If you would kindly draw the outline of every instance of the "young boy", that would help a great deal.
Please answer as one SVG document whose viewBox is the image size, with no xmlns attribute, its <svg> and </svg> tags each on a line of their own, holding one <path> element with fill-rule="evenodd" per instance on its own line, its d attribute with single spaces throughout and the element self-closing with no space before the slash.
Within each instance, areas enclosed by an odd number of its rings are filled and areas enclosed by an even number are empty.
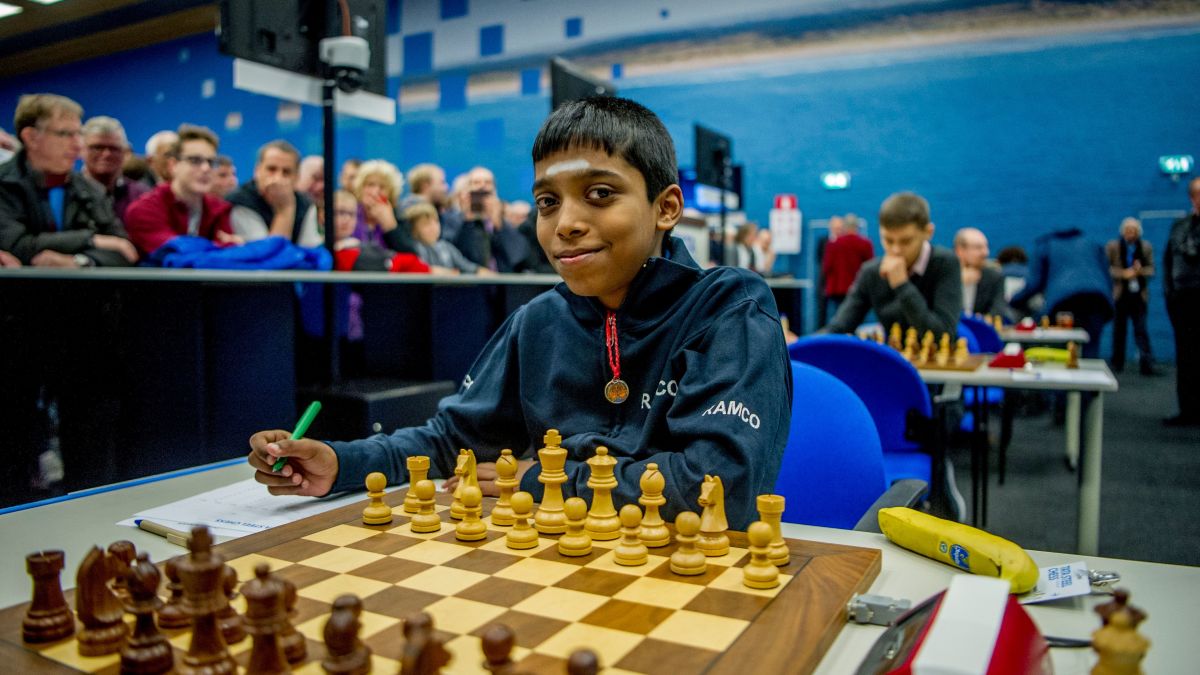
<svg viewBox="0 0 1200 675">
<path fill-rule="evenodd" d="M 422 201 L 414 204 L 405 209 L 403 215 L 412 227 L 416 252 L 422 261 L 428 265 L 434 274 L 474 274 L 482 276 L 495 275 L 493 271 L 466 259 L 455 245 L 448 241 L 440 239 L 441 229 L 439 217 L 436 207 L 431 203 Z"/>
<path fill-rule="evenodd" d="M 368 472 L 383 471 L 393 483 L 407 480 L 405 458 L 412 453 L 430 456 L 432 476 L 451 476 L 459 448 L 473 448 L 480 462 L 478 474 L 484 494 L 498 495 L 494 462 L 503 447 L 518 455 L 520 488 L 542 498 L 536 452 L 547 429 L 559 429 L 569 452 L 563 493 L 591 499 L 586 461 L 602 445 L 616 461 L 616 504 L 637 503 L 640 479 L 648 463 L 656 463 L 666 480 L 664 518 L 672 519 L 683 510 L 698 511 L 697 498 L 706 473 L 722 477 L 730 526 L 742 530 L 755 519 L 755 496 L 773 491 L 790 424 L 791 374 L 776 307 L 765 283 L 750 271 L 724 268 L 702 271 L 679 240 L 669 236 L 683 209 L 672 141 L 656 115 L 635 102 L 617 98 L 592 98 L 562 106 L 546 120 L 533 146 L 538 241 L 565 282 L 517 310 L 491 339 L 455 394 L 442 402 L 438 413 L 424 426 L 350 442 L 292 441 L 282 429 L 253 435 L 249 460 L 272 494 L 324 495 L 332 491 L 361 490 Z M 270 468 L 280 456 L 289 460 L 279 473 Z"/>
<path fill-rule="evenodd" d="M 832 320 L 820 332 L 851 333 L 872 308 L 885 328 L 897 323 L 905 328 L 915 327 L 920 335 L 930 329 L 936 336 L 943 333 L 956 334 L 958 317 L 962 310 L 962 283 L 958 260 L 952 251 L 929 243 L 934 231 L 926 200 L 911 192 L 891 194 L 882 204 L 879 217 L 884 256 L 872 260 L 863 265 L 844 302 Z"/>
<path fill-rule="evenodd" d="M 352 193 L 339 189 L 335 194 L 335 215 L 334 220 L 336 239 L 334 255 L 334 269 L 341 271 L 388 271 L 398 273 L 428 273 L 431 269 L 413 253 L 396 253 L 370 242 L 364 242 L 353 235 L 357 227 L 358 201 Z"/>
</svg>

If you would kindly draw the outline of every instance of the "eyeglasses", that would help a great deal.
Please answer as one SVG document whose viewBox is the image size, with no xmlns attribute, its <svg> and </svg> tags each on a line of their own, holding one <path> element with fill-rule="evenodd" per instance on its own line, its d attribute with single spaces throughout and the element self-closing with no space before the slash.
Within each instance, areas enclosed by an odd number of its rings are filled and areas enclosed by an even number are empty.
<svg viewBox="0 0 1200 675">
<path fill-rule="evenodd" d="M 217 159 L 214 157 L 209 157 L 194 155 L 186 155 L 179 158 L 194 167 L 200 167 L 206 165 L 211 168 L 217 167 Z"/>
<path fill-rule="evenodd" d="M 336 217 L 342 217 L 357 218 L 357 210 L 337 209 L 335 213 Z"/>
<path fill-rule="evenodd" d="M 80 129 L 46 129 L 38 129 L 43 133 L 63 139 L 83 138 L 83 131 Z"/>
<path fill-rule="evenodd" d="M 93 144 L 86 147 L 88 151 L 94 154 L 101 154 L 105 152 L 116 154 L 124 154 L 125 148 L 121 146 L 105 144 Z"/>
</svg>

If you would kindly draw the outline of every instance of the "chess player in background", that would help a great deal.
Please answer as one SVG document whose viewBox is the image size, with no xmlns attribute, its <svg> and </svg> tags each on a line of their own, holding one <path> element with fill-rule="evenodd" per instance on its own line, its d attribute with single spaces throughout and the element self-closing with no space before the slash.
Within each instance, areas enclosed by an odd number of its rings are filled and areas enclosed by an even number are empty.
<svg viewBox="0 0 1200 675">
<path fill-rule="evenodd" d="M 988 264 L 989 247 L 987 239 L 983 232 L 975 228 L 968 227 L 959 229 L 954 238 L 954 251 L 959 261 L 963 291 L 963 312 L 969 315 L 994 315 L 1010 318 L 1010 312 L 1004 297 L 1004 276 L 999 270 Z"/>
<path fill-rule="evenodd" d="M 484 494 L 497 495 L 495 461 L 504 447 L 520 458 L 517 477 L 521 488 L 541 500 L 540 470 L 534 451 L 548 428 L 560 429 L 566 450 L 564 495 L 591 498 L 587 460 L 603 445 L 616 460 L 615 505 L 637 503 L 640 478 L 649 462 L 656 463 L 666 480 L 664 518 L 671 520 L 683 510 L 695 510 L 705 474 L 722 477 L 729 526 L 743 530 L 754 518 L 756 496 L 773 490 L 789 428 L 791 405 L 790 367 L 774 301 L 766 284 L 754 273 L 725 266 L 703 271 L 671 232 L 683 210 L 672 140 L 659 119 L 642 105 L 621 98 L 590 98 L 560 107 L 546 120 L 533 146 L 538 241 L 565 282 L 518 309 L 491 339 L 459 387 L 425 425 L 356 441 L 325 443 L 312 439 L 290 440 L 286 430 L 269 430 L 251 436 L 249 461 L 271 493 L 321 496 L 334 491 L 362 490 L 367 474 L 380 470 L 393 484 L 406 481 L 408 455 L 429 455 L 432 477 L 451 476 L 460 448 L 473 448 L 479 458 L 478 477 Z M 278 457 L 288 460 L 278 473 L 271 468 Z"/>
<path fill-rule="evenodd" d="M 825 333 L 851 333 L 873 308 L 883 326 L 896 324 L 917 329 L 919 335 L 930 330 L 936 335 L 956 333 L 958 317 L 963 310 L 962 283 L 958 260 L 952 251 L 930 243 L 934 230 L 927 201 L 912 192 L 891 194 L 881 205 L 879 219 L 884 255 L 863 265 L 845 300 L 830 323 L 819 331 Z"/>
</svg>

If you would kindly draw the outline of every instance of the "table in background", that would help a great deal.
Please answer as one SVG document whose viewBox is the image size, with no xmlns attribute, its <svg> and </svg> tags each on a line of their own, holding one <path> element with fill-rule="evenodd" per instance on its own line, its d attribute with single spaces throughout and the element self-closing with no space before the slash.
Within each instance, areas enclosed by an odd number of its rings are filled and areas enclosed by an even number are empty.
<svg viewBox="0 0 1200 675">
<path fill-rule="evenodd" d="M 73 586 L 75 568 L 91 545 L 104 545 L 126 538 L 157 561 L 185 553 L 184 549 L 143 531 L 114 524 L 136 512 L 249 478 L 250 467 L 241 463 L 135 485 L 0 516 L 0 536 L 6 544 L 0 551 L 0 567 L 9 571 L 0 582 L 0 605 L 5 607 L 29 600 L 31 583 L 25 572 L 24 555 L 37 550 L 55 548 L 66 551 L 67 565 L 62 576 L 64 588 Z M 1147 673 L 1189 673 L 1195 666 L 1191 609 L 1200 606 L 1200 568 L 1033 551 L 1029 552 L 1041 566 L 1084 560 L 1090 569 L 1113 570 L 1122 574 L 1121 586 L 1131 590 L 1134 603 L 1150 615 L 1140 629 L 1153 643 L 1143 667 Z M 878 549 L 883 553 L 882 569 L 870 592 L 919 602 L 944 589 L 959 571 L 890 544 L 882 535 L 791 524 L 782 525 L 786 537 Z M 1087 638 L 1100 624 L 1091 608 L 1108 600 L 1105 596 L 1089 596 L 1027 607 L 1043 633 L 1061 637 Z M 845 626 L 816 671 L 821 675 L 840 675 L 853 672 L 884 629 L 877 626 L 852 624 Z M 1052 651 L 1056 675 L 1085 675 L 1095 660 L 1088 649 L 1056 649 Z"/>
<path fill-rule="evenodd" d="M 1071 341 L 1080 344 L 1084 344 L 1090 341 L 1090 337 L 1086 331 L 1080 328 L 1036 328 L 1032 331 L 1019 331 L 1007 326 L 999 334 L 1001 339 L 1006 343 L 1017 343 L 1023 345 L 1064 345 Z"/>
<path fill-rule="evenodd" d="M 1103 417 L 1103 394 L 1117 391 L 1118 383 L 1102 359 L 1080 359 L 1078 369 L 1068 369 L 1061 364 L 1044 364 L 1029 370 L 982 366 L 974 371 L 918 370 L 922 378 L 928 384 L 954 384 L 965 386 L 1067 392 L 1066 451 L 1069 459 L 1079 458 L 1080 451 L 1079 432 L 1081 414 L 1084 422 L 1084 435 L 1080 468 L 1077 544 L 1081 553 L 1094 556 L 1098 550 L 1100 506 Z M 983 464 L 984 478 L 981 508 L 986 511 L 987 456 L 985 451 Z M 1083 393 L 1091 393 L 1086 410 L 1082 410 Z"/>
</svg>

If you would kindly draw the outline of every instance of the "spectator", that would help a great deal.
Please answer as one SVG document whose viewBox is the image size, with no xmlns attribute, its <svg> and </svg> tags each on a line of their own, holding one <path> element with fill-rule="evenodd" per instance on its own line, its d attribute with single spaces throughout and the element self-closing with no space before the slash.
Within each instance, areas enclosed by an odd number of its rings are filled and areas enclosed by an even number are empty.
<svg viewBox="0 0 1200 675">
<path fill-rule="evenodd" d="M 158 185 L 152 192 L 133 204 L 129 210 L 128 226 L 129 236 L 144 257 L 151 254 L 174 237 L 182 235 L 198 236 L 222 244 L 242 244 L 242 240 L 234 235 L 230 222 L 231 203 L 210 194 L 219 140 L 212 131 L 203 127 L 184 125 L 178 131 L 178 140 L 168 155 L 168 171 L 172 178 L 170 182 Z"/>
<path fill-rule="evenodd" d="M 818 275 L 816 290 L 818 298 L 817 307 L 817 325 L 822 326 L 826 324 L 830 304 L 824 290 L 826 283 L 823 271 L 823 267 L 828 244 L 836 240 L 840 235 L 844 226 L 843 217 L 835 215 L 828 220 L 828 234 L 817 239 L 815 250 Z"/>
<path fill-rule="evenodd" d="M 858 233 L 858 217 L 850 215 L 844 219 L 835 216 L 830 222 L 830 239 L 825 247 L 821 263 L 821 275 L 823 279 L 824 300 L 835 314 L 844 301 L 862 265 L 876 256 L 871 242 Z"/>
<path fill-rule="evenodd" d="M 929 243 L 934 231 L 926 200 L 910 191 L 889 196 L 881 206 L 879 218 L 884 255 L 863 265 L 843 304 L 822 332 L 851 333 L 872 308 L 884 327 L 896 324 L 917 329 L 920 334 L 930 330 L 936 335 L 956 333 L 958 317 L 962 309 L 962 288 L 958 262 L 952 251 Z"/>
<path fill-rule="evenodd" d="M 145 157 L 149 165 L 151 173 L 147 178 L 147 183 L 152 186 L 170 179 L 167 166 L 169 151 L 178 139 L 175 131 L 163 130 L 156 133 L 149 138 L 145 146 Z"/>
<path fill-rule="evenodd" d="M 753 245 L 756 250 L 756 255 L 759 262 L 759 266 L 755 271 L 765 277 L 769 277 L 772 275 L 776 259 L 776 253 L 772 246 L 772 234 L 770 229 L 760 227 L 754 241 Z"/>
<path fill-rule="evenodd" d="M 403 186 L 403 177 L 394 165 L 384 160 L 371 160 L 361 164 L 356 175 L 353 193 L 359 201 L 361 218 L 354 234 L 360 241 L 403 253 L 415 253 L 410 225 L 398 216 L 395 205 Z"/>
<path fill-rule="evenodd" d="M 226 197 L 234 206 L 231 216 L 233 231 L 245 241 L 252 241 L 271 236 L 283 236 L 299 246 L 308 247 L 319 246 L 324 242 L 317 225 L 317 211 L 306 196 L 296 191 L 296 179 L 300 153 L 288 142 L 276 139 L 259 148 L 253 178 Z"/>
<path fill-rule="evenodd" d="M 214 176 L 210 190 L 210 194 L 223 199 L 238 187 L 236 169 L 230 157 L 226 155 L 218 155 L 216 160 L 217 164 L 214 172 Z"/>
<path fill-rule="evenodd" d="M 1152 245 L 1141 238 L 1142 231 L 1141 222 L 1130 216 L 1122 221 L 1119 232 L 1120 238 L 1107 242 L 1106 249 L 1112 282 L 1115 311 L 1112 364 L 1114 372 L 1122 372 L 1125 360 L 1127 323 L 1132 319 L 1135 343 L 1139 352 L 1140 370 L 1143 375 L 1155 375 L 1150 342 L 1146 324 L 1149 280 L 1154 275 L 1153 252 Z"/>
<path fill-rule="evenodd" d="M 1011 246 L 1003 249 L 998 253 L 996 261 L 1001 267 L 1001 272 L 1004 278 L 1004 298 L 1006 303 L 1011 302 L 1012 297 L 1024 287 L 1028 269 L 1028 257 L 1024 249 L 1019 246 Z"/>
<path fill-rule="evenodd" d="M 124 128 L 118 120 L 104 116 L 90 118 L 83 126 L 84 158 L 84 174 L 98 183 L 105 189 L 110 205 L 118 219 L 125 223 L 126 212 L 130 204 L 151 190 L 143 183 L 127 179 L 122 172 L 125 160 L 131 153 Z"/>
<path fill-rule="evenodd" d="M 502 273 L 515 273 L 531 271 L 537 257 L 533 254 L 534 249 L 541 250 L 537 242 L 535 229 L 526 229 L 525 224 L 530 219 L 532 207 L 529 202 L 518 200 L 503 206 L 503 224 L 492 237 L 492 251 L 498 271 Z"/>
<path fill-rule="evenodd" d="M 496 274 L 466 259 L 452 243 L 440 239 L 440 222 L 436 208 L 430 203 L 418 203 L 405 210 L 403 218 L 411 224 L 418 256 L 427 264 L 435 274 L 477 274 L 483 276 Z"/>
<path fill-rule="evenodd" d="M 19 143 L 15 137 L 0 128 L 0 163 L 8 161 L 11 157 L 15 155 L 19 148 Z"/>
<path fill-rule="evenodd" d="M 122 175 L 129 181 L 139 182 L 144 184 L 148 187 L 152 187 L 152 174 L 149 163 L 141 156 L 136 154 L 130 153 L 125 160 L 122 167 Z"/>
<path fill-rule="evenodd" d="M 316 209 L 318 221 L 322 225 L 326 222 L 324 216 L 324 158 L 316 155 L 311 155 L 303 158 L 300 164 L 296 185 L 296 189 L 307 196 Z"/>
<path fill-rule="evenodd" d="M 454 241 L 462 227 L 464 216 L 460 206 L 464 194 L 468 188 L 469 176 L 466 172 L 455 177 L 451 184 L 450 190 L 447 196 L 447 204 L 441 213 L 442 227 L 442 238 L 448 241 Z"/>
<path fill-rule="evenodd" d="M 334 253 L 335 269 L 342 271 L 388 271 L 400 273 L 428 273 L 431 269 L 413 253 L 395 253 L 371 242 L 364 242 L 354 236 L 358 222 L 358 201 L 352 193 L 339 189 L 335 194 L 335 232 L 337 240 Z M 361 298 L 356 301 L 352 300 L 351 323 L 361 326 L 361 320 L 358 316 Z M 361 336 L 361 329 L 351 329 L 351 339 Z"/>
<path fill-rule="evenodd" d="M 352 192 L 358 170 L 362 163 L 358 158 L 350 158 L 345 161 L 342 166 L 339 175 L 339 185 L 340 189 Z"/>
<path fill-rule="evenodd" d="M 1188 192 L 1192 207 L 1191 213 L 1173 222 L 1163 256 L 1163 280 L 1168 314 L 1174 331 L 1177 369 L 1176 373 L 1179 414 L 1163 419 L 1166 426 L 1200 426 L 1200 351 L 1197 347 L 1200 343 L 1200 176 L 1189 181 Z"/>
<path fill-rule="evenodd" d="M 479 265 L 494 268 L 491 239 L 493 235 L 502 223 L 502 204 L 496 194 L 493 172 L 484 167 L 478 166 L 469 170 L 466 189 L 459 193 L 459 210 L 462 215 L 462 224 L 452 241 L 466 258 Z"/>
<path fill-rule="evenodd" d="M 736 232 L 734 240 L 735 253 L 734 266 L 746 269 L 755 269 L 757 261 L 755 257 L 755 249 L 753 244 L 758 231 L 757 223 L 747 221 L 738 226 Z"/>
<path fill-rule="evenodd" d="M 1036 241 L 1026 285 L 1012 300 L 1013 308 L 1024 308 L 1031 297 L 1038 293 L 1043 293 L 1045 313 L 1053 318 L 1058 312 L 1072 312 L 1074 326 L 1085 329 L 1090 339 L 1082 348 L 1082 355 L 1088 358 L 1098 358 L 1101 333 L 1104 326 L 1113 316 L 1113 304 L 1111 294 L 1111 281 L 1107 260 L 1102 247 L 1086 238 L 1079 228 L 1071 228 L 1042 235 Z"/>
<path fill-rule="evenodd" d="M 448 187 L 444 170 L 435 164 L 423 163 L 412 166 L 407 175 L 407 180 L 410 194 L 401 201 L 401 208 L 405 209 L 419 202 L 423 201 L 433 204 L 440 213 L 446 209 L 448 196 Z"/>
<path fill-rule="evenodd" d="M 959 260 L 963 291 L 963 312 L 969 315 L 996 315 L 1006 318 L 1011 318 L 1004 296 L 1003 274 L 986 263 L 989 253 L 987 237 L 979 229 L 967 227 L 962 228 L 956 233 L 954 241 L 954 251 Z"/>
</svg>

